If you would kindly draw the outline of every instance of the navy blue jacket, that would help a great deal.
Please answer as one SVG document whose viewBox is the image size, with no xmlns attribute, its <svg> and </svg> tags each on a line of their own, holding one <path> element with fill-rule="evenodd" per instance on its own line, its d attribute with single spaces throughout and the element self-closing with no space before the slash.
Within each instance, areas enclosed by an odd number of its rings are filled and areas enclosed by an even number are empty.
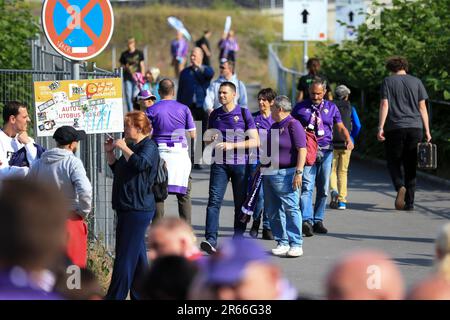
<svg viewBox="0 0 450 320">
<path fill-rule="evenodd" d="M 137 144 L 129 146 L 134 153 L 127 162 L 123 155 L 114 163 L 110 167 L 114 174 L 112 193 L 112 206 L 115 211 L 146 211 L 151 212 L 155 210 L 155 200 L 152 188 L 157 172 L 159 160 L 159 154 L 157 146 L 154 141 L 147 137 Z"/>
<path fill-rule="evenodd" d="M 214 75 L 214 70 L 208 66 L 202 65 L 202 67 L 196 70 L 191 66 L 184 69 L 180 74 L 177 96 L 177 101 L 185 105 L 190 106 L 195 103 L 198 108 L 203 108 L 204 100 L 205 102 L 206 92 Z"/>
</svg>

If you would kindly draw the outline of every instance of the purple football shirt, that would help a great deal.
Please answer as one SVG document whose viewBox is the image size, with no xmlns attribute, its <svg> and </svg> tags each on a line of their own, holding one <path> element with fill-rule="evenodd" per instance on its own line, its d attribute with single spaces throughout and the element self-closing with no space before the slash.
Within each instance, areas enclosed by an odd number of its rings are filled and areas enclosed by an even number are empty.
<svg viewBox="0 0 450 320">
<path fill-rule="evenodd" d="M 222 107 L 214 110 L 211 114 L 208 120 L 208 128 L 220 131 L 222 138 L 220 141 L 225 142 L 240 142 L 245 140 L 245 135 L 244 133 L 246 129 L 256 129 L 255 123 L 251 114 L 247 108 L 241 108 L 240 106 L 236 106 L 231 112 L 226 112 Z M 223 158 L 217 157 L 215 162 L 219 164 L 248 164 L 248 152 L 245 150 L 235 150 L 228 151 L 223 153 Z M 241 110 L 243 110 L 246 120 L 243 119 Z M 213 157 L 215 157 L 215 153 L 213 151 Z M 247 128 L 245 124 L 245 123 L 247 123 Z"/>
<path fill-rule="evenodd" d="M 321 110 L 321 116 L 323 123 L 324 127 L 325 135 L 317 141 L 320 147 L 324 147 L 332 145 L 333 133 L 333 125 L 338 123 L 342 123 L 341 116 L 339 110 L 335 104 L 330 101 L 326 100 L 324 102 L 324 106 Z M 303 127 L 307 127 L 309 123 L 311 116 L 311 108 L 312 102 L 308 99 L 296 104 L 291 114 L 295 118 L 300 121 Z"/>
<path fill-rule="evenodd" d="M 183 146 L 187 147 L 187 140 L 185 135 L 185 131 L 193 131 L 196 127 L 191 112 L 188 107 L 174 100 L 162 100 L 146 110 L 146 114 L 152 124 L 153 130 L 152 137 L 156 143 L 167 143 L 169 147 L 175 143 L 183 143 Z"/>
<path fill-rule="evenodd" d="M 306 148 L 306 136 L 305 131 L 300 122 L 295 119 L 290 115 L 286 117 L 286 118 L 279 122 L 275 122 L 271 127 L 268 140 L 269 153 L 272 159 L 272 166 L 278 166 L 280 169 L 296 167 L 298 156 L 298 148 Z M 278 146 L 278 160 L 276 157 L 276 153 L 273 153 L 271 149 L 272 136 L 279 141 L 274 141 L 274 145 Z M 277 138 L 275 130 L 279 131 L 279 137 Z"/>
</svg>

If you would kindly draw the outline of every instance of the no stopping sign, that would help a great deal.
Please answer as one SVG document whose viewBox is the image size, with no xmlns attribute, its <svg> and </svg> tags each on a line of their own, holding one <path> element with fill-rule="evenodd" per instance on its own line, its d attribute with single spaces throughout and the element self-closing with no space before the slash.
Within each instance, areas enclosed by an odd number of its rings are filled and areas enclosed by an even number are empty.
<svg viewBox="0 0 450 320">
<path fill-rule="evenodd" d="M 54 49 L 62 55 L 73 60 L 89 60 L 102 52 L 109 42 L 113 33 L 114 25 L 114 18 L 112 8 L 109 0 L 45 0 L 42 9 L 42 23 L 44 31 L 48 40 Z"/>
</svg>

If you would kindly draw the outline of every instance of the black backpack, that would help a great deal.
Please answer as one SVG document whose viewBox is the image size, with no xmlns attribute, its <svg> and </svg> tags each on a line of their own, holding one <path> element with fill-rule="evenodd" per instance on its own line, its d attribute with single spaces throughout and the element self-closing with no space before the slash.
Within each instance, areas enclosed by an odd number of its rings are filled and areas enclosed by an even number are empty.
<svg viewBox="0 0 450 320">
<path fill-rule="evenodd" d="M 168 173 L 167 166 L 165 160 L 161 157 L 160 156 L 157 170 L 157 174 L 152 188 L 156 202 L 161 202 L 168 198 Z"/>
<path fill-rule="evenodd" d="M 344 125 L 350 134 L 352 130 L 352 122 L 351 118 L 352 112 L 352 107 L 349 101 L 339 100 L 334 100 L 333 103 L 335 103 L 338 108 L 341 115 L 341 118 Z M 334 149 L 346 149 L 345 141 L 341 138 L 337 130 L 333 130 L 333 145 Z"/>
</svg>

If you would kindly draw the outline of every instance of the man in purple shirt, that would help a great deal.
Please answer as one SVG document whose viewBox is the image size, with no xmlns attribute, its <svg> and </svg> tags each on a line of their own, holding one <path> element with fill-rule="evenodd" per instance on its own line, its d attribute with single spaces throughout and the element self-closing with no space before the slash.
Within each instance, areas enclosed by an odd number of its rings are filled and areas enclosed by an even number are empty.
<svg viewBox="0 0 450 320">
<path fill-rule="evenodd" d="M 175 76 L 178 80 L 181 70 L 183 70 L 185 66 L 187 61 L 187 57 L 189 49 L 189 45 L 184 37 L 182 32 L 178 31 L 176 38 L 171 43 L 171 47 L 172 65 L 174 68 Z"/>
<path fill-rule="evenodd" d="M 306 155 L 306 136 L 301 124 L 290 115 L 292 106 L 287 96 L 277 96 L 271 108 L 273 118 L 275 122 L 271 127 L 268 142 L 269 153 L 272 165 L 264 173 L 264 183 L 265 209 L 268 213 L 270 222 L 277 247 L 271 250 L 273 255 L 280 256 L 298 257 L 303 255 L 302 243 L 303 243 L 301 227 L 302 223 L 299 200 Z"/>
<path fill-rule="evenodd" d="M 174 100 L 175 86 L 172 80 L 168 79 L 163 79 L 159 84 L 160 101 L 146 110 L 146 114 L 151 122 L 153 127 L 152 138 L 158 145 L 158 149 L 161 157 L 166 161 L 169 183 L 168 188 L 169 194 L 176 194 L 179 206 L 179 216 L 189 223 L 191 222 L 191 214 L 192 208 L 190 195 L 191 185 L 191 163 L 188 150 L 188 142 L 186 138 L 187 132 L 192 140 L 196 138 L 196 129 L 191 112 L 187 106 Z M 163 217 L 164 213 L 164 202 L 157 202 L 157 206 L 154 221 Z"/>
<path fill-rule="evenodd" d="M 248 163 L 247 149 L 256 149 L 259 145 L 259 139 L 255 124 L 249 111 L 235 104 L 236 86 L 230 82 L 223 82 L 219 88 L 219 100 L 222 106 L 211 113 L 208 123 L 208 129 L 205 133 L 205 142 L 207 146 L 204 153 L 204 161 L 210 151 L 211 164 L 209 191 L 209 198 L 207 207 L 205 237 L 206 241 L 201 242 L 201 249 L 210 254 L 216 251 L 219 222 L 219 215 L 221 206 L 229 179 L 232 184 L 235 209 L 234 224 L 234 236 L 242 236 L 246 228 L 246 223 L 241 221 L 241 208 L 246 198 L 248 178 L 246 167 Z"/>
<path fill-rule="evenodd" d="M 270 129 L 274 121 L 271 115 L 271 106 L 273 105 L 276 94 L 274 90 L 270 88 L 263 88 L 258 94 L 259 111 L 253 114 L 255 124 L 257 129 L 261 144 L 261 148 L 257 151 L 256 159 L 250 159 L 249 169 L 249 175 L 252 176 L 254 175 L 260 162 L 260 151 L 266 146 L 267 136 Z M 257 238 L 262 215 L 263 227 L 262 238 L 266 240 L 274 240 L 267 213 L 264 209 L 264 194 L 263 189 L 261 186 L 258 196 L 253 215 L 253 223 L 249 233 L 252 238 Z"/>
<path fill-rule="evenodd" d="M 311 166 L 305 166 L 303 177 L 302 188 L 301 201 L 300 205 L 303 219 L 303 234 L 308 237 L 313 236 L 313 232 L 318 233 L 327 233 L 328 231 L 323 224 L 325 207 L 328 193 L 333 155 L 332 143 L 333 135 L 333 127 L 338 131 L 345 143 L 348 150 L 353 150 L 353 145 L 350 136 L 341 119 L 339 111 L 335 104 L 327 100 L 323 100 L 326 92 L 326 87 L 321 78 L 315 78 L 309 88 L 310 98 L 298 103 L 294 108 L 292 115 L 299 120 L 305 129 L 314 132 L 318 140 L 319 147 L 315 164 Z M 312 201 L 313 189 L 317 183 L 316 201 L 313 210 Z"/>
</svg>

